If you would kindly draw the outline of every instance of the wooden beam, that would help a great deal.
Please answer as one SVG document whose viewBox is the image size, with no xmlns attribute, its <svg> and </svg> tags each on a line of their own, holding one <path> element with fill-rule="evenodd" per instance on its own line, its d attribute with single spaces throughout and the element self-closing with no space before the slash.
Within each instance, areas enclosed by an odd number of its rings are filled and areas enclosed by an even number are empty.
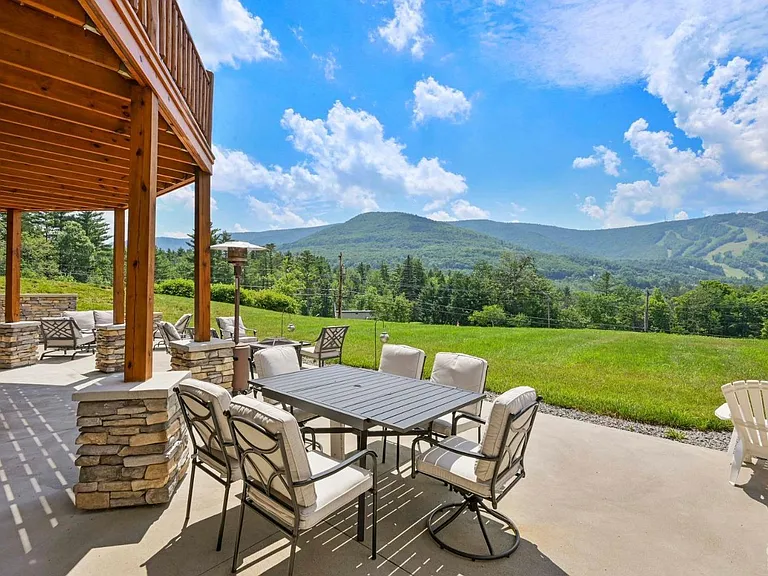
<svg viewBox="0 0 768 576">
<path fill-rule="evenodd" d="M 205 172 L 198 168 L 195 174 L 195 217 L 194 232 L 195 240 L 194 263 L 195 298 L 194 305 L 195 341 L 204 342 L 210 340 L 210 307 L 211 285 L 210 248 L 211 219 L 210 214 L 210 186 L 211 174 Z"/>
<path fill-rule="evenodd" d="M 16 183 L 20 186 L 38 187 L 46 190 L 68 192 L 74 195 L 99 199 L 105 197 L 109 198 L 114 197 L 127 198 L 128 186 L 119 186 L 74 182 L 70 180 L 62 181 L 59 177 L 40 174 L 33 174 L 5 166 L 0 168 L 0 180 L 10 183 Z"/>
<path fill-rule="evenodd" d="M 22 214 L 20 210 L 13 209 L 7 211 L 6 234 L 6 276 L 5 299 L 5 322 L 17 322 L 21 320 L 21 264 Z"/>
<path fill-rule="evenodd" d="M 14 124 L 0 120 L 0 134 L 4 134 L 10 136 L 14 136 L 34 141 L 53 144 L 71 149 L 97 153 L 101 155 L 128 160 L 129 149 L 87 140 L 56 132 L 52 132 L 31 127 Z"/>
<path fill-rule="evenodd" d="M 83 210 L 102 210 L 126 206 L 127 198 L 106 198 L 97 199 L 79 196 L 64 192 L 53 192 L 48 189 L 15 184 L 15 182 L 0 181 L 0 190 L 2 194 L 0 198 L 0 207 L 13 207 L 17 206 L 23 208 L 27 211 L 33 211 L 31 205 L 40 206 L 64 206 L 64 211 Z"/>
<path fill-rule="evenodd" d="M 190 185 L 194 184 L 195 178 L 193 177 L 188 179 L 180 181 L 170 185 L 166 185 L 162 188 L 160 184 L 158 184 L 158 196 L 167 194 L 172 192 L 180 188 Z"/>
<path fill-rule="evenodd" d="M 66 181 L 78 182 L 92 184 L 108 184 L 123 188 L 127 191 L 128 182 L 127 176 L 112 175 L 105 177 L 83 170 L 80 173 L 72 169 L 77 167 L 69 167 L 64 163 L 59 167 L 52 167 L 50 160 L 45 166 L 41 163 L 34 163 L 28 158 L 25 159 L 13 154 L 2 154 L 0 157 L 0 170 L 4 167 L 25 173 L 57 177 Z"/>
<path fill-rule="evenodd" d="M 23 0 L 23 4 L 30 6 L 51 15 L 65 20 L 80 27 L 84 26 L 86 13 L 76 0 Z"/>
<path fill-rule="evenodd" d="M 116 324 L 121 324 L 125 322 L 125 215 L 125 210 L 114 210 L 113 256 L 113 322 Z"/>
<path fill-rule="evenodd" d="M 152 375 L 152 348 L 154 297 L 155 231 L 157 179 L 157 137 L 159 108 L 157 97 L 150 88 L 135 86 L 132 91 L 131 112 L 131 160 L 129 205 L 127 301 L 125 364 L 125 381 L 130 382 L 148 380 Z"/>
</svg>

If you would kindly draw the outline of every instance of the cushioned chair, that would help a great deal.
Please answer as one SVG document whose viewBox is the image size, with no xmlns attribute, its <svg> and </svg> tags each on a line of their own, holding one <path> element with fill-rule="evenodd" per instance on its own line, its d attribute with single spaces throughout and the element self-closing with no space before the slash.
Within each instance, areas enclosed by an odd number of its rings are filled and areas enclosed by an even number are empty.
<svg viewBox="0 0 768 576">
<path fill-rule="evenodd" d="M 422 379 L 426 356 L 425 352 L 420 349 L 404 345 L 384 344 L 382 348 L 379 366 L 379 371 L 390 374 L 416 379 Z M 399 439 L 400 435 L 387 431 L 383 433 L 382 463 L 386 463 L 387 439 L 390 436 L 394 436 Z M 396 464 L 398 469 L 400 460 L 399 455 L 399 440 L 396 448 L 397 448 Z"/>
<path fill-rule="evenodd" d="M 732 442 L 729 448 L 732 458 L 730 482 L 735 485 L 744 462 L 751 462 L 753 458 L 768 460 L 768 381 L 753 381 L 739 381 L 723 385 L 721 389 L 726 401 L 734 429 Z"/>
<path fill-rule="evenodd" d="M 179 400 L 182 413 L 187 425 L 193 446 L 193 452 L 191 458 L 191 475 L 185 521 L 189 521 L 196 469 L 200 469 L 225 487 L 216 551 L 221 550 L 230 485 L 240 478 L 240 470 L 225 411 L 230 407 L 231 397 L 228 391 L 222 387 L 211 383 L 193 379 L 186 379 L 174 388 Z"/>
<path fill-rule="evenodd" d="M 488 364 L 484 359 L 464 354 L 441 352 L 436 355 L 430 379 L 431 382 L 464 389 L 482 394 L 485 390 L 485 386 Z M 480 416 L 482 407 L 482 400 L 453 413 L 443 416 L 432 422 L 432 432 L 442 436 L 456 435 L 475 428 L 478 434 L 478 442 L 480 441 L 481 427 L 484 421 Z"/>
<path fill-rule="evenodd" d="M 43 340 L 44 350 L 40 357 L 41 360 L 47 355 L 59 350 L 65 353 L 71 349 L 73 358 L 79 353 L 85 352 L 92 353 L 95 340 L 95 335 L 92 330 L 87 332 L 82 331 L 73 317 L 53 317 L 51 318 L 44 318 L 40 320 Z M 88 312 L 92 321 L 94 316 Z"/>
<path fill-rule="evenodd" d="M 94 331 L 96 325 L 94 311 L 66 311 L 62 312 L 62 317 L 67 318 L 72 318 L 76 323 L 79 329 L 82 334 L 91 333 Z"/>
<path fill-rule="evenodd" d="M 217 317 L 216 320 L 220 333 L 221 339 L 234 339 L 235 319 L 234 317 Z M 257 331 L 254 329 L 245 328 L 242 317 L 239 317 L 239 340 L 242 342 L 257 341 Z M 249 332 L 252 336 L 247 336 Z"/>
<path fill-rule="evenodd" d="M 113 317 L 113 311 L 111 310 L 104 311 L 98 310 L 94 310 L 93 313 L 94 319 L 94 323 L 96 327 L 101 326 L 109 326 L 114 324 Z"/>
<path fill-rule="evenodd" d="M 230 430 L 238 454 L 244 489 L 241 497 L 240 514 L 232 567 L 234 573 L 237 568 L 245 507 L 252 509 L 272 523 L 290 538 L 291 544 L 288 574 L 293 575 L 297 541 L 300 533 L 311 528 L 368 493 L 373 497 L 372 558 L 376 560 L 377 490 L 377 472 L 375 451 L 362 449 L 340 462 L 320 452 L 306 452 L 297 420 L 289 412 L 251 397 L 240 395 L 232 401 L 229 411 Z M 370 458 L 372 465 L 372 471 L 357 466 L 358 461 Z M 358 526 L 358 541 L 364 538 L 364 526 Z"/>
<path fill-rule="evenodd" d="M 157 324 L 160 335 L 166 350 L 170 352 L 170 343 L 181 340 L 183 336 L 178 331 L 174 325 L 166 321 L 159 321 Z"/>
<path fill-rule="evenodd" d="M 301 349 L 301 353 L 302 357 L 310 358 L 316 361 L 319 366 L 324 366 L 326 360 L 337 359 L 341 364 L 343 345 L 349 326 L 329 326 L 323 328 L 319 336 L 313 346 L 305 347 Z"/>
<path fill-rule="evenodd" d="M 251 360 L 252 364 L 252 371 L 260 377 L 265 378 L 300 371 L 298 357 L 293 346 L 277 346 L 260 350 L 254 353 Z M 264 398 L 264 401 L 273 405 L 279 405 L 291 412 L 299 423 L 303 424 L 313 419 L 319 417 L 307 411 L 289 406 L 268 398 Z"/>
<path fill-rule="evenodd" d="M 512 389 L 497 397 L 493 405 L 484 436 L 480 444 L 458 436 L 450 436 L 440 441 L 429 435 L 418 437 L 413 441 L 412 462 L 412 477 L 421 473 L 446 483 L 463 498 L 462 502 L 440 506 L 429 516 L 427 524 L 430 535 L 441 547 L 473 560 L 490 560 L 509 556 L 516 550 L 520 540 L 519 531 L 510 519 L 497 510 L 498 503 L 525 474 L 524 457 L 540 399 L 532 388 L 524 386 Z M 447 544 L 440 536 L 441 531 L 455 521 L 470 517 L 461 515 L 466 510 L 474 512 L 489 554 L 481 554 L 466 551 Z M 508 526 L 513 535 L 512 543 L 501 549 L 493 546 L 486 530 L 486 515 L 490 515 Z M 432 447 L 417 456 L 417 449 L 423 441 Z M 444 521 L 442 517 L 448 510 L 453 510 Z M 488 507 L 484 501 L 490 501 L 492 508 Z"/>
</svg>

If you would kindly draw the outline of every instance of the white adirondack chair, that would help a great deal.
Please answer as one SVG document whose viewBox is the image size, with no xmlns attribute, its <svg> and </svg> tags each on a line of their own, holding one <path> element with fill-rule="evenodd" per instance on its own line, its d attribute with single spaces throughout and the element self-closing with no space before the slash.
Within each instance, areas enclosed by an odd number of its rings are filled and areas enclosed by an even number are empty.
<svg viewBox="0 0 768 576">
<path fill-rule="evenodd" d="M 735 485 L 738 479 L 740 470 L 744 462 L 751 462 L 753 458 L 768 459 L 768 381 L 761 381 L 752 380 L 735 382 L 724 385 L 721 389 L 727 404 L 734 427 L 734 437 L 731 443 L 732 453 L 732 464 L 730 478 L 730 482 Z M 717 411 L 723 413 L 723 406 Z"/>
</svg>

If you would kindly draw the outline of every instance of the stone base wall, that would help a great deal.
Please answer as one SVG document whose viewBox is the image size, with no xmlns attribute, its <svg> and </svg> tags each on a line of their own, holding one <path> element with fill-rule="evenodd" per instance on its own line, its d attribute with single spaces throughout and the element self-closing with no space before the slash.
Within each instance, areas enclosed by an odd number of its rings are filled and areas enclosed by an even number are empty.
<svg viewBox="0 0 768 576">
<path fill-rule="evenodd" d="M 186 430 L 175 393 L 166 398 L 99 401 L 82 401 L 78 404 L 77 423 L 80 433 L 76 441 L 79 447 L 75 464 L 80 467 L 79 481 L 74 488 L 77 508 L 91 510 L 168 503 L 183 478 L 189 465 Z"/>
<path fill-rule="evenodd" d="M 25 321 L 38 320 L 47 317 L 56 317 L 61 316 L 61 312 L 77 310 L 77 294 L 21 294 L 21 319 Z M 4 315 L 4 307 L 5 303 L 4 294 L 0 294 L 0 315 Z"/>
<path fill-rule="evenodd" d="M 171 370 L 178 371 L 190 371 L 193 378 L 220 385 L 228 390 L 232 389 L 234 373 L 234 360 L 233 356 L 234 342 L 229 340 L 213 339 L 208 342 L 196 342 L 189 340 L 183 340 L 171 343 Z"/>
<path fill-rule="evenodd" d="M 39 323 L 28 321 L 9 323 L 0 323 L 0 369 L 7 369 L 36 364 L 38 360 L 37 350 L 40 334 Z"/>
<path fill-rule="evenodd" d="M 96 330 L 96 349 L 95 364 L 98 371 L 107 373 L 122 372 L 124 369 L 125 347 L 125 325 L 111 325 L 113 326 L 99 327 Z"/>
</svg>

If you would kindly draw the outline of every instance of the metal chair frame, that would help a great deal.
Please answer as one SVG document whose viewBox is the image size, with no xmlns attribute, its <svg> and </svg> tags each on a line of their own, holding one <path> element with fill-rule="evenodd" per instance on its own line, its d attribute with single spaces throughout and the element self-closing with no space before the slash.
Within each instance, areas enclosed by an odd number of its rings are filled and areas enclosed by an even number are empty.
<svg viewBox="0 0 768 576">
<path fill-rule="evenodd" d="M 415 478 L 416 474 L 420 473 L 448 484 L 451 490 L 461 495 L 464 501 L 458 503 L 452 503 L 438 507 L 430 515 L 427 521 L 428 532 L 441 549 L 446 549 L 460 556 L 474 560 L 492 560 L 510 556 L 517 548 L 520 542 L 519 530 L 512 520 L 497 510 L 498 502 L 525 476 L 524 457 L 539 405 L 542 399 L 537 397 L 536 402 L 518 413 L 508 415 L 499 454 L 491 456 L 447 446 L 442 444 L 430 434 L 415 438 L 412 444 L 411 465 L 411 477 Z M 471 491 L 464 487 L 455 485 L 445 480 L 416 469 L 416 447 L 419 442 L 424 442 L 452 453 L 482 461 L 494 462 L 494 469 L 490 484 L 490 498 Z M 488 550 L 490 554 L 475 554 L 450 545 L 440 538 L 439 533 L 458 518 L 466 508 L 475 513 L 478 522 Z M 514 537 L 512 544 L 501 551 L 494 550 L 486 531 L 483 514 L 489 515 L 503 522 L 512 530 Z M 524 437 L 515 454 L 509 453 L 508 441 L 513 422 L 531 412 L 529 424 Z M 519 469 L 515 476 L 498 495 L 497 482 L 500 476 L 519 464 Z M 446 521 L 439 523 L 437 517 L 444 512 L 455 508 Z M 505 455 L 509 455 L 509 464 L 502 470 L 502 461 Z M 492 508 L 487 506 L 483 500 L 490 500 Z"/>
<path fill-rule="evenodd" d="M 235 482 L 226 449 L 234 444 L 224 441 L 214 410 L 212 402 L 203 400 L 192 394 L 175 387 L 174 390 L 178 397 L 182 413 L 188 429 L 194 449 L 191 459 L 192 466 L 188 498 L 185 519 L 185 525 L 189 521 L 195 476 L 195 470 L 199 468 L 225 487 L 216 550 L 220 552 L 222 542 L 227 510 L 227 506 L 230 487 Z M 219 472 L 203 461 L 198 458 L 198 453 L 203 453 L 209 458 L 222 465 L 227 476 L 222 480 Z M 195 402 L 206 411 L 203 415 L 191 414 L 184 401 L 185 397 Z M 207 445 L 198 443 L 198 439 L 195 434 L 196 429 L 202 441 L 203 436 L 201 429 L 207 430 L 209 438 Z M 216 455 L 215 450 L 219 450 L 224 456 L 223 460 Z"/>
<path fill-rule="evenodd" d="M 291 540 L 291 544 L 288 575 L 292 576 L 295 562 L 296 547 L 300 533 L 300 520 L 295 488 L 306 486 L 333 475 L 357 462 L 364 465 L 369 456 L 372 463 L 373 485 L 370 491 L 373 499 L 372 551 L 371 559 L 375 560 L 377 556 L 377 519 L 378 499 L 377 488 L 378 478 L 376 452 L 365 448 L 358 451 L 329 469 L 301 481 L 293 481 L 289 470 L 284 467 L 279 467 L 269 459 L 268 455 L 280 452 L 283 464 L 287 462 L 287 455 L 284 438 L 280 433 L 272 433 L 251 420 L 233 415 L 226 411 L 233 440 L 238 456 L 243 483 L 238 528 L 231 572 L 236 573 L 245 508 L 250 508 L 278 528 Z M 248 488 L 259 491 L 292 514 L 293 518 L 293 525 L 288 525 L 259 508 L 258 504 L 248 496 Z M 269 445 L 261 448 L 250 442 L 236 427 L 241 424 L 250 427 L 271 441 Z M 365 515 L 358 515 L 358 541 L 364 541 Z M 256 459 L 266 463 L 272 472 L 266 479 L 255 464 Z M 286 502 L 285 496 L 274 493 L 273 486 L 276 482 L 283 486 L 285 491 L 290 497 L 290 502 Z M 246 461 L 260 476 L 256 478 L 246 472 Z"/>
<path fill-rule="evenodd" d="M 349 326 L 345 325 L 343 326 L 329 326 L 323 327 L 319 336 L 314 342 L 315 346 L 315 351 L 320 356 L 316 359 L 320 367 L 324 366 L 326 360 L 337 359 L 340 365 L 342 361 L 343 346 Z M 338 356 L 326 358 L 322 357 L 324 351 L 331 351 L 338 350 Z"/>
<path fill-rule="evenodd" d="M 83 334 L 76 322 L 73 318 L 62 317 L 60 318 L 46 318 L 40 320 L 42 339 L 43 337 L 44 351 L 39 358 L 41 361 L 44 357 L 57 351 L 62 351 L 63 355 L 67 355 L 67 350 L 72 350 L 71 358 L 74 359 L 78 353 L 94 353 L 95 341 L 80 345 L 74 344 L 77 339 L 75 333 L 75 328 Z M 49 340 L 70 340 L 74 343 L 70 346 L 54 345 L 49 350 L 48 341 Z M 47 330 L 51 330 L 49 334 Z"/>
</svg>

